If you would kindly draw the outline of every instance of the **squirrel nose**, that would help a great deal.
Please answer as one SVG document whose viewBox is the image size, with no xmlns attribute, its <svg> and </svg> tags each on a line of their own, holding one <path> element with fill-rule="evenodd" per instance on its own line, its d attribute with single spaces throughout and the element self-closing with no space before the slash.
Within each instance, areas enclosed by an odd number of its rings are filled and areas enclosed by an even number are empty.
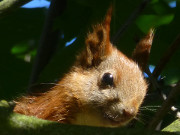
<svg viewBox="0 0 180 135">
<path fill-rule="evenodd" d="M 130 107 L 128 108 L 124 108 L 122 112 L 123 114 L 123 116 L 127 117 L 131 117 L 135 116 L 135 112 L 136 112 L 134 107 Z"/>
</svg>

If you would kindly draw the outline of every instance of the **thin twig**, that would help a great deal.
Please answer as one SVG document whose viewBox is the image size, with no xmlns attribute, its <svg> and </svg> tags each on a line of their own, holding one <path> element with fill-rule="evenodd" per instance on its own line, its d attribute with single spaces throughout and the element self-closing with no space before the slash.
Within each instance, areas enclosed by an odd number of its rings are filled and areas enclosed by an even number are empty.
<svg viewBox="0 0 180 135">
<path fill-rule="evenodd" d="M 64 11 L 66 4 L 66 0 L 52 0 L 51 3 L 47 17 L 45 22 L 43 31 L 41 36 L 40 43 L 38 49 L 36 58 L 33 66 L 31 75 L 29 83 L 29 87 L 37 81 L 41 72 L 44 68 L 49 62 L 57 47 L 57 45 L 59 37 L 59 30 L 53 30 L 53 24 L 56 18 Z"/>
<path fill-rule="evenodd" d="M 180 96 L 180 80 L 173 89 L 172 87 L 172 89 L 169 95 L 165 101 L 162 106 L 156 114 L 155 116 L 150 123 L 148 127 L 150 129 L 155 129 L 158 124 L 162 119 L 170 110 L 173 103 L 177 97 L 179 94 Z"/>
<path fill-rule="evenodd" d="M 0 16 L 4 15 L 10 12 L 11 11 L 12 11 L 27 3 L 28 2 L 32 1 L 30 0 L 4 0 L 0 2 Z"/>
<path fill-rule="evenodd" d="M 148 74 L 149 78 L 149 79 L 151 82 L 151 83 L 156 90 L 158 91 L 161 96 L 162 100 L 165 101 L 167 97 L 166 96 L 162 91 L 157 81 L 152 74 L 149 69 L 149 67 L 146 68 L 146 73 Z"/>
<path fill-rule="evenodd" d="M 167 50 L 162 57 L 156 66 L 153 72 L 153 75 L 156 79 L 158 77 L 166 65 L 169 61 L 172 56 L 175 52 L 175 50 L 176 52 L 179 46 L 180 48 L 180 33 L 176 38 L 175 40 Z"/>
<path fill-rule="evenodd" d="M 127 28 L 138 16 L 145 8 L 151 0 L 143 0 L 143 1 L 139 6 L 131 15 L 125 23 L 118 31 L 112 38 L 112 40 L 111 38 L 112 43 L 116 43 L 118 39 L 122 36 L 123 33 Z"/>
</svg>

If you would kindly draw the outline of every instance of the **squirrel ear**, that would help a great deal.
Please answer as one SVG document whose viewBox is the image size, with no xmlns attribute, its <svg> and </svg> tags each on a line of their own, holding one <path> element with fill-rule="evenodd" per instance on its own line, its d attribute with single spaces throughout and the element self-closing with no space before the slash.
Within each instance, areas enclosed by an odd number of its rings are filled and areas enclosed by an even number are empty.
<svg viewBox="0 0 180 135">
<path fill-rule="evenodd" d="M 103 23 L 96 25 L 93 27 L 93 31 L 87 35 L 87 37 L 85 41 L 86 47 L 85 52 L 79 57 L 81 62 L 81 65 L 90 67 L 91 66 L 96 66 L 103 60 L 111 53 L 111 50 L 112 46 L 110 42 L 110 26 L 112 10 L 112 7 L 110 7 L 107 13 L 104 21 L 103 22 Z"/>
<path fill-rule="evenodd" d="M 135 50 L 133 52 L 132 56 L 133 60 L 137 62 L 141 69 L 144 71 L 146 67 L 148 61 L 151 48 L 153 40 L 154 34 L 154 29 L 151 28 L 147 35 L 141 40 L 140 41 L 136 46 Z"/>
</svg>

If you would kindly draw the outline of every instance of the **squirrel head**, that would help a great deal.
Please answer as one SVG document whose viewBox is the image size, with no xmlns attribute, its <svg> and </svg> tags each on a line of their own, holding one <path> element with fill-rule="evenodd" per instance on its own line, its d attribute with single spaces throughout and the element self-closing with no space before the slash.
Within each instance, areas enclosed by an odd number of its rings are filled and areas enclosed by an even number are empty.
<svg viewBox="0 0 180 135">
<path fill-rule="evenodd" d="M 77 99 L 82 108 L 81 113 L 77 114 L 76 124 L 90 125 L 97 126 L 119 126 L 124 125 L 134 118 L 138 112 L 140 106 L 145 96 L 147 89 L 147 84 L 142 72 L 145 68 L 150 51 L 151 46 L 153 37 L 153 31 L 151 30 L 148 35 L 137 44 L 136 48 L 133 53 L 133 57 L 129 58 L 113 46 L 110 41 L 110 24 L 111 18 L 112 8 L 110 8 L 107 13 L 104 22 L 93 27 L 93 31 L 87 35 L 85 42 L 86 46 L 85 50 L 77 57 L 77 61 L 74 69 L 79 73 L 74 76 L 77 81 L 75 85 L 82 86 L 77 88 L 78 90 L 81 89 L 81 91 L 76 94 Z"/>
<path fill-rule="evenodd" d="M 22 97 L 17 104 L 14 110 L 16 112 L 28 115 L 33 115 L 45 119 L 57 121 L 64 123 L 68 123 L 85 125 L 113 127 L 124 125 L 135 117 L 144 98 L 147 90 L 147 84 L 142 72 L 145 69 L 149 55 L 153 38 L 153 31 L 151 30 L 137 45 L 133 53 L 132 58 L 129 58 L 110 43 L 110 26 L 112 6 L 108 11 L 104 21 L 100 24 L 93 27 L 93 31 L 88 34 L 85 43 L 86 46 L 84 51 L 77 57 L 77 60 L 69 73 L 64 76 L 51 90 L 42 94 L 42 95 Z"/>
</svg>

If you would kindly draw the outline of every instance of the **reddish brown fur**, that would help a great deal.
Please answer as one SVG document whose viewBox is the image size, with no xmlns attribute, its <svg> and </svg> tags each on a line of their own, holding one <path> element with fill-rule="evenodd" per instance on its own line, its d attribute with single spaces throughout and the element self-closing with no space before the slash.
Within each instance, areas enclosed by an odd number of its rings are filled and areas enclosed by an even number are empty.
<svg viewBox="0 0 180 135">
<path fill-rule="evenodd" d="M 27 115 L 31 115 L 35 116 L 39 118 L 56 121 L 63 123 L 70 123 L 71 119 L 73 119 L 74 118 L 70 115 L 77 111 L 76 109 L 77 105 L 76 98 L 74 97 L 70 97 L 68 92 L 67 94 L 63 87 L 64 86 L 57 86 L 48 92 L 37 97 L 36 96 L 32 96 L 22 97 L 19 101 L 15 102 L 17 103 L 17 105 L 14 110 L 15 112 Z M 73 110 L 70 108 L 74 108 Z"/>
<path fill-rule="evenodd" d="M 14 111 L 22 114 L 35 116 L 39 118 L 56 121 L 63 123 L 81 124 L 85 125 L 100 126 L 106 126 L 111 127 L 124 125 L 125 124 L 135 117 L 146 93 L 147 85 L 142 74 L 142 72 L 134 61 L 128 58 L 114 47 L 112 45 L 109 38 L 111 14 L 113 8 L 110 8 L 103 23 L 97 25 L 93 28 L 93 32 L 88 34 L 85 42 L 86 48 L 77 58 L 77 60 L 72 68 L 69 73 L 64 76 L 57 84 L 57 85 L 47 92 L 39 95 L 29 96 L 23 97 L 16 101 L 16 105 Z M 145 45 L 143 39 L 138 45 L 134 53 L 134 58 L 137 63 L 140 57 L 140 67 L 144 67 L 144 63 L 146 63 L 147 58 L 142 62 L 139 51 L 138 46 L 140 46 L 140 50 L 147 46 Z M 107 82 L 107 84 L 102 83 L 103 77 L 107 72 L 113 76 L 113 86 Z M 153 40 L 147 36 L 144 40 Z"/>
<path fill-rule="evenodd" d="M 137 45 L 133 53 L 133 56 L 132 56 L 135 61 L 138 60 L 138 62 L 141 66 L 142 70 L 145 70 L 145 68 L 147 64 L 149 57 L 150 52 L 153 39 L 154 35 L 154 30 L 152 29 L 151 28 L 149 32 L 146 36 L 146 37 L 141 40 Z"/>
</svg>

